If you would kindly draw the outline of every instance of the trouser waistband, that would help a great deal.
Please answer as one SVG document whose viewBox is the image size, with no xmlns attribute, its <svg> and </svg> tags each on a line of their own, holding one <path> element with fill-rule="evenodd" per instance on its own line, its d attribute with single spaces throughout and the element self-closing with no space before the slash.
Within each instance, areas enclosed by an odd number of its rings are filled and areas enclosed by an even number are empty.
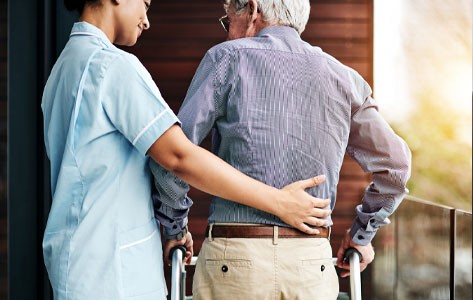
<svg viewBox="0 0 473 300">
<path fill-rule="evenodd" d="M 274 225 L 222 225 L 218 224 L 218 225 L 212 223 L 207 226 L 205 237 L 212 239 L 213 238 L 325 238 L 330 239 L 331 227 L 320 227 L 316 228 L 321 232 L 318 234 L 307 234 L 294 228 L 276 226 Z"/>
</svg>

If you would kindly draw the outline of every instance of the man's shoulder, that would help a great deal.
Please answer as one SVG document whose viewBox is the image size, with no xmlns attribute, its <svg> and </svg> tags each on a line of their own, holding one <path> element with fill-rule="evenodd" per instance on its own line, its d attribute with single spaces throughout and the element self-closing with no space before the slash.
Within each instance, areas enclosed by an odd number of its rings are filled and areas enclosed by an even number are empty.
<svg viewBox="0 0 473 300">
<path fill-rule="evenodd" d="M 240 38 L 242 39 L 237 39 L 233 40 L 225 41 L 214 46 L 210 48 L 207 52 L 210 54 L 221 54 L 228 53 L 240 50 L 241 49 L 252 47 L 254 43 L 253 42 L 252 43 L 250 38 Z"/>
<path fill-rule="evenodd" d="M 359 73 L 356 70 L 349 66 L 341 62 L 336 58 L 330 54 L 324 51 L 320 48 L 318 47 L 314 47 L 317 54 L 324 62 L 330 69 L 348 74 L 355 75 Z"/>
<path fill-rule="evenodd" d="M 261 39 L 257 37 L 249 37 L 245 38 L 241 38 L 233 40 L 225 41 L 214 46 L 207 51 L 207 55 L 211 57 L 216 60 L 222 59 L 222 57 L 235 55 L 240 52 L 246 50 L 255 50 L 253 51 L 262 50 L 271 50 L 271 47 L 261 41 Z"/>
</svg>

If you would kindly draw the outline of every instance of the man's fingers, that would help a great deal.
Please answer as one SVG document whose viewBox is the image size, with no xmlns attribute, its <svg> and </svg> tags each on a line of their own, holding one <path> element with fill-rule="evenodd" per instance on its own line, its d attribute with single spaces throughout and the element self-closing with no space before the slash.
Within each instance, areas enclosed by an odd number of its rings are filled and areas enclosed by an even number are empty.
<svg viewBox="0 0 473 300">
<path fill-rule="evenodd" d="M 349 269 L 349 264 L 346 264 L 345 259 L 345 254 L 346 250 L 350 247 L 348 241 L 347 243 L 346 239 L 343 239 L 337 253 L 337 266 L 341 268 L 345 268 Z"/>
<path fill-rule="evenodd" d="M 340 273 L 340 277 L 343 278 L 350 276 L 350 272 L 349 270 L 347 271 L 343 270 L 345 271 L 343 271 Z"/>
<path fill-rule="evenodd" d="M 365 263 L 360 263 L 360 272 L 364 271 L 367 267 L 369 265 Z"/>
<path fill-rule="evenodd" d="M 191 262 L 192 256 L 193 255 L 191 251 L 186 251 L 186 253 L 183 259 L 183 263 L 188 264 L 192 263 Z"/>
<path fill-rule="evenodd" d="M 350 276 L 350 267 L 349 263 L 346 263 L 337 261 L 337 267 L 338 267 L 343 270 L 340 273 L 340 277 L 343 278 Z M 361 263 L 360 264 L 360 272 L 364 271 L 367 267 L 369 265 Z"/>
</svg>

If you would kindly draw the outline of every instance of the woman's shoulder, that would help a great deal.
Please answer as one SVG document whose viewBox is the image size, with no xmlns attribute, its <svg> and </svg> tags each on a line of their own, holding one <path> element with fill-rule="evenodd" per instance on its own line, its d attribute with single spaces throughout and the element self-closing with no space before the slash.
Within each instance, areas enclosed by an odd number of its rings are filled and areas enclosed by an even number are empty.
<svg viewBox="0 0 473 300">
<path fill-rule="evenodd" d="M 101 64 L 104 71 L 113 71 L 116 75 L 123 76 L 127 76 L 131 77 L 136 73 L 148 73 L 143 65 L 138 58 L 134 55 L 118 48 L 113 49 L 103 49 L 98 55 L 96 62 Z"/>
</svg>

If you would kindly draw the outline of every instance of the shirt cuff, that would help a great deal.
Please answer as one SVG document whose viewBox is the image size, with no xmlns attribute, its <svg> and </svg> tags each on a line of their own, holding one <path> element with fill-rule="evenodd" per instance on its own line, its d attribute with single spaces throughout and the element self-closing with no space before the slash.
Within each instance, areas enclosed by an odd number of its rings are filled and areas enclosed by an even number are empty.
<svg viewBox="0 0 473 300">
<path fill-rule="evenodd" d="M 356 209 L 357 213 L 357 217 L 352 225 L 350 229 L 350 235 L 353 242 L 359 245 L 366 245 L 370 243 L 376 234 L 378 229 L 383 226 L 391 223 L 387 216 L 389 215 L 384 208 L 381 209 L 377 212 L 370 213 L 366 213 L 362 212 L 362 206 L 358 205 Z"/>
<path fill-rule="evenodd" d="M 377 229 L 371 230 L 369 231 L 363 228 L 363 224 L 360 223 L 358 219 L 352 224 L 352 226 L 350 229 L 350 235 L 352 239 L 353 242 L 358 245 L 364 246 L 370 243 L 374 237 L 376 233 Z"/>
<path fill-rule="evenodd" d="M 169 222 L 169 224 L 163 224 L 164 231 L 167 236 L 175 235 L 181 232 L 187 226 L 188 222 L 188 218 L 186 216 L 184 219 L 176 221 Z"/>
</svg>

